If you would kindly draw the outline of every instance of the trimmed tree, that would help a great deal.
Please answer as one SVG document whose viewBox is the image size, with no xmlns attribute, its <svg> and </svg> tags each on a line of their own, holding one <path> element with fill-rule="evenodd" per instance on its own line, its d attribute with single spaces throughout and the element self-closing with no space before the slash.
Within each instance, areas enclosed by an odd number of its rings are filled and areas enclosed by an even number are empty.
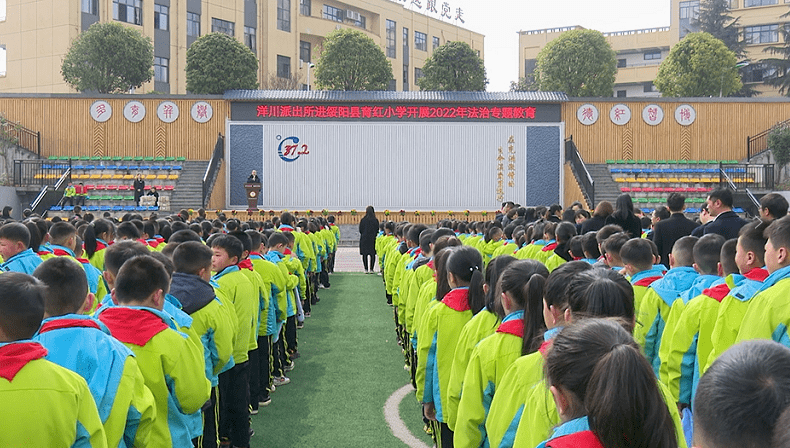
<svg viewBox="0 0 790 448">
<path fill-rule="evenodd" d="M 697 97 L 726 96 L 739 90 L 742 86 L 737 68 L 737 59 L 735 53 L 728 49 L 721 40 L 717 39 L 708 33 L 699 32 L 689 34 L 672 48 L 668 56 L 661 64 L 654 84 L 661 92 L 663 96 L 674 97 Z"/>
<path fill-rule="evenodd" d="M 572 30 L 564 33 L 547 44 L 538 55 L 534 74 L 537 85 L 541 91 L 561 91 L 572 97 L 608 97 L 612 96 L 617 68 L 616 54 L 600 32 L 593 30 Z"/>
<path fill-rule="evenodd" d="M 250 49 L 234 38 L 221 33 L 210 33 L 199 38 L 192 44 L 187 52 L 186 88 L 190 93 L 199 94 L 221 94 L 228 90 L 253 90 L 258 88 L 257 76 L 258 66 L 258 61 L 255 55 Z"/>
<path fill-rule="evenodd" d="M 423 77 L 416 82 L 421 90 L 432 91 L 484 91 L 487 83 L 486 74 L 483 61 L 469 45 L 463 42 L 449 42 L 434 50 L 432 54 L 423 65 Z"/>
<path fill-rule="evenodd" d="M 315 64 L 315 83 L 318 88 L 326 90 L 364 91 L 385 90 L 393 76 L 391 64 L 380 47 L 370 38 L 360 31 L 349 29 L 340 29 L 332 32 L 326 36 L 320 56 Z"/>
<path fill-rule="evenodd" d="M 779 30 L 783 38 L 783 44 L 774 46 L 767 47 L 764 51 L 774 56 L 774 57 L 763 59 L 761 62 L 776 70 L 776 75 L 765 82 L 774 87 L 778 87 L 781 95 L 790 96 L 790 29 L 786 26 L 780 26 Z M 790 12 L 782 15 L 781 18 L 785 19 L 790 16 Z"/>
<path fill-rule="evenodd" d="M 123 93 L 140 86 L 151 79 L 153 75 L 153 46 L 150 39 L 144 36 L 138 31 L 115 22 L 93 24 L 73 41 L 62 63 L 61 72 L 65 81 L 79 91 L 95 91 L 101 93 Z"/>
</svg>

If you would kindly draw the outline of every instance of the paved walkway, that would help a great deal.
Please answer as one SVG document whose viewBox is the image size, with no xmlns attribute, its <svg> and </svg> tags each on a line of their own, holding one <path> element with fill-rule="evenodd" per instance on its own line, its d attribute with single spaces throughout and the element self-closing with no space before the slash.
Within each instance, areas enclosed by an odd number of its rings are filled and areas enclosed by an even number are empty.
<svg viewBox="0 0 790 448">
<path fill-rule="evenodd" d="M 336 254 L 335 265 L 335 272 L 364 272 L 361 255 L 359 253 L 359 248 L 355 246 L 345 246 L 343 247 L 338 247 Z M 376 260 L 376 270 L 378 273 L 378 260 Z"/>
</svg>

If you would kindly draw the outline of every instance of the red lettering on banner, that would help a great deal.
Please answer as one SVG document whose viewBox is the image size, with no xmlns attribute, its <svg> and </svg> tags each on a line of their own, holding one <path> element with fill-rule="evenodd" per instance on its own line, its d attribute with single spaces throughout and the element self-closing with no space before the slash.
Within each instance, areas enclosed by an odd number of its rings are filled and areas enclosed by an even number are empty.
<svg viewBox="0 0 790 448">
<path fill-rule="evenodd" d="M 414 118 L 418 117 L 418 108 L 416 107 L 407 107 L 407 114 L 409 118 Z"/>
<path fill-rule="evenodd" d="M 396 106 L 395 111 L 397 117 L 402 119 L 407 112 L 407 108 L 404 106 Z"/>
<path fill-rule="evenodd" d="M 339 117 L 344 118 L 348 118 L 350 115 L 350 108 L 347 106 L 339 106 L 338 109 Z"/>
<path fill-rule="evenodd" d="M 258 106 L 257 107 L 257 117 L 264 116 L 266 116 L 268 113 L 268 106 L 260 105 Z"/>
<path fill-rule="evenodd" d="M 456 108 L 456 116 L 459 118 L 466 118 L 467 114 L 467 107 L 464 107 L 460 106 Z"/>
<path fill-rule="evenodd" d="M 339 116 L 338 113 L 338 107 L 336 106 L 328 106 L 326 112 L 327 113 L 327 117 L 333 118 L 337 118 Z"/>
<path fill-rule="evenodd" d="M 515 119 L 524 118 L 524 108 L 520 107 L 514 107 L 513 110 L 513 118 Z"/>
<path fill-rule="evenodd" d="M 511 107 L 505 107 L 503 108 L 502 109 L 502 118 L 507 119 L 512 119 L 514 118 L 513 113 L 513 108 Z"/>
<path fill-rule="evenodd" d="M 356 106 L 351 106 L 350 111 L 350 117 L 353 118 L 360 118 L 360 107 Z"/>
<path fill-rule="evenodd" d="M 530 119 L 534 119 L 535 117 L 536 108 L 534 107 L 529 107 L 525 108 L 525 117 Z"/>
<path fill-rule="evenodd" d="M 300 106 L 292 106 L 292 116 L 295 117 L 303 117 L 303 108 Z"/>
<path fill-rule="evenodd" d="M 373 108 L 373 118 L 383 118 L 383 107 L 378 106 Z"/>
<path fill-rule="evenodd" d="M 490 109 L 487 107 L 481 107 L 479 108 L 480 118 L 487 119 L 489 119 L 491 115 L 490 113 Z"/>
<path fill-rule="evenodd" d="M 390 106 L 385 109 L 384 114 L 385 117 L 390 118 L 394 115 L 395 115 L 395 110 Z"/>
<path fill-rule="evenodd" d="M 491 116 L 496 119 L 503 118 L 501 114 L 501 109 L 498 107 L 495 107 L 491 108 Z"/>
<path fill-rule="evenodd" d="M 327 116 L 327 110 L 326 106 L 318 106 L 316 116 L 319 118 L 326 118 Z"/>
<path fill-rule="evenodd" d="M 290 106 L 284 105 L 286 106 L 279 106 L 279 116 L 284 117 L 290 117 L 291 115 L 291 106 Z"/>
<path fill-rule="evenodd" d="M 480 112 L 478 108 L 476 107 L 469 107 L 468 110 L 468 118 L 480 118 Z"/>
<path fill-rule="evenodd" d="M 313 116 L 315 107 L 313 106 L 304 106 L 303 111 L 304 109 L 304 113 L 303 116 L 308 118 Z"/>
<path fill-rule="evenodd" d="M 428 107 L 419 107 L 419 113 L 418 118 L 429 118 L 430 116 L 430 108 Z"/>
</svg>

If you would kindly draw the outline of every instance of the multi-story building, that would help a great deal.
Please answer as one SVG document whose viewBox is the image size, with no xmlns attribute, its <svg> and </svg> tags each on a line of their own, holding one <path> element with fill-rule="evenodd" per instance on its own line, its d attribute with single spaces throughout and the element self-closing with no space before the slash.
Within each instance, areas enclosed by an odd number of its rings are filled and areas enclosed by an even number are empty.
<svg viewBox="0 0 790 448">
<path fill-rule="evenodd" d="M 267 85 L 271 75 L 301 83 L 303 88 L 312 83 L 310 70 L 317 59 L 325 36 L 333 30 L 344 27 L 360 30 L 381 46 L 392 65 L 394 78 L 389 87 L 399 91 L 418 90 L 415 80 L 422 76 L 422 66 L 435 48 L 449 41 L 465 41 L 483 58 L 484 36 L 462 27 L 462 10 L 450 11 L 448 2 L 429 1 L 424 9 L 395 0 L 61 0 L 0 0 L 0 92 L 35 93 L 69 93 L 74 91 L 63 79 L 59 68 L 71 42 L 93 23 L 116 21 L 137 29 L 152 40 L 154 47 L 154 80 L 142 86 L 139 92 L 186 93 L 186 53 L 190 45 L 200 36 L 212 32 L 220 32 L 233 36 L 246 45 L 257 55 L 260 64 L 258 75 L 261 85 Z"/>
<path fill-rule="evenodd" d="M 671 0 L 670 27 L 642 29 L 603 33 L 617 55 L 618 67 L 613 95 L 617 97 L 653 97 L 661 95 L 653 85 L 659 66 L 669 53 L 670 48 L 687 34 L 700 30 L 695 20 L 699 17 L 700 0 Z M 730 0 L 731 15 L 738 20 L 743 39 L 747 42 L 744 81 L 765 96 L 779 96 L 778 90 L 768 85 L 764 81 L 774 75 L 774 71 L 759 61 L 772 56 L 764 51 L 768 46 L 783 45 L 781 28 L 790 22 L 790 18 L 782 16 L 789 11 L 787 4 L 790 0 Z M 564 32 L 574 29 L 584 29 L 580 26 L 526 31 L 519 31 L 519 78 L 534 70 L 537 55 L 546 44 Z"/>
</svg>

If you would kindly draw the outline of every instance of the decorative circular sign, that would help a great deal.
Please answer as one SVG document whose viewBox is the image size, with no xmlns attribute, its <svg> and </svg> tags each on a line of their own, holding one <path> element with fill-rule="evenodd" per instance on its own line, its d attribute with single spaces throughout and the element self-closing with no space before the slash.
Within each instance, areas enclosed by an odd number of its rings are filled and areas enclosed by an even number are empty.
<svg viewBox="0 0 790 448">
<path fill-rule="evenodd" d="M 178 118 L 179 114 L 179 110 L 178 106 L 174 103 L 170 101 L 164 101 L 158 105 L 157 110 L 157 115 L 160 120 L 166 123 L 172 123 Z"/>
<path fill-rule="evenodd" d="M 124 117 L 129 121 L 133 123 L 138 123 L 145 117 L 146 113 L 146 109 L 143 103 L 134 100 L 128 102 L 125 106 L 123 110 Z"/>
<path fill-rule="evenodd" d="M 659 124 L 663 121 L 664 115 L 664 111 L 659 105 L 653 104 L 645 106 L 642 112 L 642 118 L 648 125 L 655 126 Z"/>
<path fill-rule="evenodd" d="M 627 105 L 623 104 L 617 104 L 611 108 L 609 115 L 611 120 L 613 124 L 621 126 L 626 124 L 630 121 L 631 117 L 631 110 Z"/>
<path fill-rule="evenodd" d="M 191 108 L 191 116 L 193 120 L 199 123 L 205 123 L 211 120 L 213 116 L 213 110 L 212 106 L 208 103 L 204 101 L 200 101 L 193 104 Z"/>
<path fill-rule="evenodd" d="M 599 115 L 599 111 L 594 105 L 590 104 L 584 104 L 578 108 L 577 113 L 577 118 L 579 122 L 585 125 L 591 125 L 598 121 Z"/>
<path fill-rule="evenodd" d="M 688 126 L 694 123 L 696 119 L 696 112 L 692 105 L 684 104 L 677 107 L 674 114 L 676 122 L 683 126 Z"/>
<path fill-rule="evenodd" d="M 111 118 L 112 114 L 112 108 L 108 102 L 101 100 L 97 100 L 91 105 L 90 110 L 90 114 L 93 119 L 98 122 L 102 123 L 107 121 Z"/>
</svg>

